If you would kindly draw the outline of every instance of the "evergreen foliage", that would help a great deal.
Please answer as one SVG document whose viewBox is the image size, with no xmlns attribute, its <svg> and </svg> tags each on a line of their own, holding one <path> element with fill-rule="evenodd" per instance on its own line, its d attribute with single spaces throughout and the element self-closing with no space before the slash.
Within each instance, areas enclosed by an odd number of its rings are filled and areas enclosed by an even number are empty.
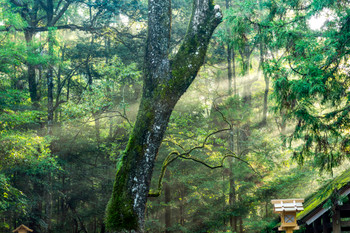
<svg viewBox="0 0 350 233">
<path fill-rule="evenodd" d="M 206 34 L 197 35 L 188 28 L 192 12 L 192 1 L 172 0 L 172 21 L 165 53 L 171 72 L 154 82 L 151 60 L 154 47 L 148 47 L 147 59 L 143 61 L 147 39 L 148 1 L 54 1 L 0 0 L 0 232 L 10 232 L 22 223 L 39 233 L 106 233 L 108 228 L 143 230 L 133 208 L 134 197 L 124 190 L 132 188 L 125 172 L 120 180 L 124 185 L 113 184 L 116 176 L 135 167 L 142 168 L 127 153 L 129 149 L 146 150 L 148 145 L 141 143 L 139 139 L 153 129 L 138 127 L 147 125 L 157 113 L 155 103 L 172 106 L 168 113 L 169 121 L 157 151 L 145 211 L 144 232 L 271 232 L 277 223 L 277 216 L 272 213 L 271 199 L 286 198 L 303 198 L 326 183 L 319 193 L 306 199 L 306 211 L 298 216 L 304 216 L 312 208 L 320 204 L 330 205 L 339 198 L 330 194 L 348 181 L 348 171 L 332 182 L 332 176 L 340 174 L 347 169 L 350 150 L 349 86 L 350 6 L 348 1 L 316 0 L 312 1 L 270 0 L 222 0 L 208 3 L 213 11 L 220 5 L 224 16 L 223 21 L 215 31 L 210 42 Z M 199 30 L 212 32 L 214 19 L 209 17 Z M 148 100 L 142 100 L 143 107 L 137 124 L 137 112 L 143 94 Z M 317 29 L 312 22 L 316 20 L 325 23 Z M 114 198 L 110 200 L 114 185 Z M 109 214 L 106 218 L 106 206 Z"/>
</svg>

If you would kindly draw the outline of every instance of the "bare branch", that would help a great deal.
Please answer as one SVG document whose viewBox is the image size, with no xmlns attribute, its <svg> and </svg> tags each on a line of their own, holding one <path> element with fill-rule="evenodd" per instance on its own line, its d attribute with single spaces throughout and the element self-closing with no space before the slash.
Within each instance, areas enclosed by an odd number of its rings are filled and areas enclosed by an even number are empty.
<svg viewBox="0 0 350 233">
<path fill-rule="evenodd" d="M 189 157 L 190 154 L 195 150 L 201 149 L 204 148 L 207 142 L 210 137 L 221 132 L 232 130 L 230 128 L 228 129 L 224 129 L 218 130 L 207 135 L 204 140 L 202 144 L 198 146 L 192 148 L 185 152 L 180 154 L 180 153 L 176 151 L 172 152 L 168 155 L 164 161 L 162 166 L 161 173 L 158 180 L 158 187 L 156 192 L 150 191 L 148 195 L 148 197 L 156 197 L 160 195 L 161 193 L 162 186 L 162 182 L 164 175 L 166 171 L 167 166 L 176 160 L 177 158 L 181 157 Z M 185 149 L 182 147 L 181 147 L 181 148 Z"/>
<path fill-rule="evenodd" d="M 56 16 L 53 20 L 52 25 L 55 25 L 57 22 L 63 15 L 67 10 L 71 3 L 72 2 L 68 1 L 66 3 L 58 13 L 56 12 L 55 11 Z"/>
</svg>

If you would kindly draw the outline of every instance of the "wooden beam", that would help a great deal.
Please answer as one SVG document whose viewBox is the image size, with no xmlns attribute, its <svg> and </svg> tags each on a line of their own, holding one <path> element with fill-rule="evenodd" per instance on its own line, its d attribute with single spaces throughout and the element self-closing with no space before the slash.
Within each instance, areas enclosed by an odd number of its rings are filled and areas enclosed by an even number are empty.
<svg viewBox="0 0 350 233">
<path fill-rule="evenodd" d="M 270 203 L 275 204 L 280 204 L 282 200 L 283 203 L 293 203 L 293 201 L 303 203 L 304 201 L 304 199 L 275 199 L 270 201 L 272 202 Z"/>
<path fill-rule="evenodd" d="M 341 211 L 343 210 L 347 211 L 345 210 L 350 210 L 350 204 L 345 204 L 343 205 L 338 207 Z"/>
<path fill-rule="evenodd" d="M 326 214 L 326 212 L 331 208 L 329 207 L 326 209 L 322 209 L 324 208 L 320 207 L 315 210 L 313 215 L 309 215 L 311 216 L 306 219 L 306 223 L 309 225 L 313 223 L 313 222 L 324 214 Z"/>
<path fill-rule="evenodd" d="M 341 221 L 341 227 L 350 227 L 350 220 L 346 221 Z"/>
</svg>

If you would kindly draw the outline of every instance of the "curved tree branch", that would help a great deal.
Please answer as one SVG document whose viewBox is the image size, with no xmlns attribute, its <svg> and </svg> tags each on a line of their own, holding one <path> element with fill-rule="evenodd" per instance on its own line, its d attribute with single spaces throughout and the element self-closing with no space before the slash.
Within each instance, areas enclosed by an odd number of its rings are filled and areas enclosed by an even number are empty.
<svg viewBox="0 0 350 233">
<path fill-rule="evenodd" d="M 229 157 L 234 158 L 248 165 L 252 170 L 255 173 L 260 177 L 262 177 L 262 175 L 258 173 L 256 169 L 247 161 L 243 159 L 238 156 L 233 152 L 231 150 L 227 150 L 231 153 L 226 154 L 221 160 L 219 165 L 211 165 L 198 158 L 194 157 L 191 156 L 191 153 L 196 150 L 204 148 L 207 142 L 210 137 L 221 132 L 228 131 L 232 130 L 230 129 L 232 128 L 227 128 L 219 130 L 218 130 L 207 135 L 204 140 L 202 144 L 198 146 L 192 148 L 183 153 L 179 153 L 178 151 L 174 151 L 168 154 L 168 155 L 164 161 L 161 170 L 158 180 L 158 183 L 156 191 L 152 190 L 149 192 L 148 197 L 157 197 L 161 195 L 163 179 L 167 168 L 174 161 L 179 158 L 187 160 L 191 160 L 207 167 L 207 168 L 214 169 L 221 168 L 225 165 L 224 164 L 225 159 Z M 173 142 L 175 145 L 179 146 L 178 144 Z M 180 148 L 184 149 L 181 145 Z"/>
</svg>

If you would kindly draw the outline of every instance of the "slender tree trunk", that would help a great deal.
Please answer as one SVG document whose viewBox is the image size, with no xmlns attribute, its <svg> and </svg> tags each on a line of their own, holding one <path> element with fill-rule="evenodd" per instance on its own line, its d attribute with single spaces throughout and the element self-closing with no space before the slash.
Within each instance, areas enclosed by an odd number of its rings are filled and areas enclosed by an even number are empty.
<svg viewBox="0 0 350 233">
<path fill-rule="evenodd" d="M 183 185 L 182 186 L 180 189 L 180 199 L 181 197 L 180 204 L 180 208 L 179 206 L 180 214 L 180 225 L 183 226 L 184 226 L 185 222 L 185 209 L 184 200 L 186 193 L 186 187 L 187 186 Z"/>
<path fill-rule="evenodd" d="M 99 145 L 101 141 L 100 130 L 100 121 L 97 114 L 93 114 L 94 119 L 95 127 L 96 140 L 98 144 Z"/>
<path fill-rule="evenodd" d="M 232 48 L 232 57 L 231 55 L 232 63 L 232 71 L 234 87 L 233 90 L 233 94 L 235 95 L 239 94 L 237 92 L 237 81 L 235 66 L 236 68 L 235 61 L 235 57 L 236 55 L 234 50 Z"/>
<path fill-rule="evenodd" d="M 268 104 L 268 100 L 269 86 L 270 82 L 268 81 L 270 81 L 268 76 L 264 74 L 265 86 L 264 97 L 263 112 L 263 116 L 262 123 L 265 125 L 267 122 Z"/>
<path fill-rule="evenodd" d="M 52 135 L 54 117 L 53 96 L 53 74 L 54 58 L 53 60 L 54 52 L 54 29 L 52 28 L 53 12 L 53 4 L 52 0 L 47 0 L 47 21 L 50 28 L 48 32 L 48 46 L 49 64 L 47 74 L 47 86 L 48 108 L 47 112 L 48 120 L 47 125 L 48 135 Z M 47 204 L 47 213 L 46 217 L 48 226 L 47 231 L 48 233 L 52 233 L 52 224 L 51 220 L 52 216 L 52 203 L 51 198 L 52 200 L 51 190 L 46 190 L 47 195 L 49 200 Z M 51 187 L 52 181 L 51 173 L 48 178 L 48 182 Z"/>
<path fill-rule="evenodd" d="M 243 77 L 244 75 L 246 79 L 250 78 L 249 77 L 250 57 L 250 55 L 248 49 L 248 48 L 243 49 L 245 50 L 242 56 L 242 71 Z M 245 79 L 243 94 L 243 101 L 247 106 L 251 106 L 251 86 L 252 84 L 250 80 L 246 80 Z"/>
<path fill-rule="evenodd" d="M 48 33 L 48 39 L 49 53 L 50 59 L 49 66 L 47 74 L 47 81 L 48 95 L 47 93 L 48 101 L 48 134 L 51 135 L 52 135 L 53 122 L 54 111 L 53 104 L 53 52 L 54 34 L 53 29 L 50 29 Z"/>
<path fill-rule="evenodd" d="M 126 230 L 130 231 L 143 232 L 144 225 L 145 209 L 154 163 L 173 109 L 178 100 L 191 84 L 204 61 L 209 41 L 214 30 L 221 21 L 222 15 L 218 8 L 214 8 L 211 0 L 193 0 L 193 9 L 190 24 L 182 45 L 173 60 L 169 61 L 169 54 L 171 15 L 171 0 L 149 0 L 148 5 L 149 12 L 148 21 L 148 36 L 144 63 L 143 86 L 143 92 L 136 122 L 126 149 L 120 158 L 117 167 L 117 171 L 112 196 L 107 207 L 107 228 L 116 231 Z"/>
<path fill-rule="evenodd" d="M 230 169 L 229 186 L 230 187 L 229 194 L 229 203 L 232 213 L 232 209 L 235 207 L 236 201 L 236 191 L 234 175 L 233 170 L 233 161 L 231 161 L 230 164 Z M 237 230 L 237 216 L 233 216 L 231 212 L 230 219 L 230 224 L 231 228 L 235 233 Z"/>
<path fill-rule="evenodd" d="M 54 58 L 53 60 L 54 52 L 54 33 L 53 22 L 54 10 L 53 1 L 51 0 L 47 0 L 47 6 L 46 10 L 47 16 L 47 26 L 49 27 L 48 34 L 48 48 L 49 62 L 49 66 L 47 74 L 47 81 L 48 95 L 47 93 L 48 101 L 48 135 L 52 135 L 54 109 L 53 108 L 53 74 Z"/>
<path fill-rule="evenodd" d="M 240 233 L 244 233 L 243 223 L 243 219 L 241 215 L 239 218 L 239 231 Z"/>
<path fill-rule="evenodd" d="M 165 216 L 164 214 L 165 220 L 165 231 L 166 233 L 170 233 L 171 232 L 169 229 L 171 226 L 171 209 L 170 205 L 171 199 L 171 188 L 168 182 L 170 178 L 169 176 L 169 172 L 166 173 L 166 178 L 167 182 L 164 183 L 164 189 L 165 205 Z"/>
<path fill-rule="evenodd" d="M 234 167 L 234 161 L 235 160 L 231 159 L 228 161 L 230 162 L 229 167 L 229 205 L 231 210 L 230 219 L 229 217 L 231 229 L 235 232 L 237 231 L 237 217 L 232 215 L 232 210 L 233 208 L 236 204 L 236 193 Z M 234 140 L 234 131 L 233 128 L 230 132 L 229 142 L 230 148 L 230 149 L 233 153 L 235 151 Z"/>
<path fill-rule="evenodd" d="M 232 95 L 232 80 L 233 74 L 231 65 L 232 63 L 232 54 L 233 54 L 232 50 L 233 50 L 231 45 L 229 40 L 228 42 L 227 40 L 227 61 L 228 79 L 228 94 L 231 95 Z M 231 0 L 226 0 L 226 9 L 229 9 Z M 227 30 L 228 38 L 230 35 L 230 30 L 228 27 Z"/>
<path fill-rule="evenodd" d="M 231 54 L 232 56 L 232 49 L 230 45 L 229 44 L 228 42 L 227 47 L 227 58 L 228 68 L 227 66 L 228 74 L 228 94 L 231 95 L 232 95 L 232 66 L 231 68 L 232 59 Z"/>
<path fill-rule="evenodd" d="M 251 108 L 252 104 L 252 92 L 251 88 L 252 84 L 252 79 L 251 81 L 249 76 L 250 64 L 250 58 L 252 50 L 250 50 L 250 46 L 248 44 L 244 45 L 243 50 L 240 50 L 240 54 L 242 59 L 242 75 L 247 79 L 244 80 L 243 95 L 242 101 L 245 108 Z M 250 127 L 251 122 L 248 116 L 243 124 L 237 131 L 237 154 L 240 154 L 243 159 L 247 156 L 248 144 L 251 128 Z M 243 233 L 243 216 L 242 215 L 235 217 L 237 218 L 235 231 L 238 232 Z M 240 196 L 242 192 L 237 188 L 237 200 L 239 203 L 241 198 Z M 236 182 L 239 183 L 239 181 Z"/>
<path fill-rule="evenodd" d="M 228 172 L 228 168 L 226 168 L 222 170 L 222 210 L 223 214 L 225 212 L 227 208 L 226 197 L 226 175 L 227 175 L 229 171 Z M 223 225 L 226 226 L 227 224 L 226 218 L 223 218 Z"/>
<path fill-rule="evenodd" d="M 31 63 L 27 61 L 26 63 L 27 67 L 27 76 L 29 88 L 29 92 L 30 94 L 31 100 L 34 106 L 37 106 L 38 104 L 39 99 L 37 91 L 37 85 L 35 71 L 35 66 L 31 64 Z M 33 36 L 36 34 L 32 31 L 29 30 L 25 31 L 25 36 L 27 47 L 27 53 L 28 57 L 33 56 L 32 52 L 33 52 L 32 44 L 33 42 Z"/>
<path fill-rule="evenodd" d="M 89 59 L 90 61 L 90 55 L 88 55 L 88 58 L 87 56 L 85 64 L 88 78 L 88 83 L 90 89 L 93 82 L 92 74 L 91 73 Z"/>
<path fill-rule="evenodd" d="M 286 118 L 285 114 L 286 116 L 285 110 L 282 110 L 281 113 L 281 125 L 280 123 L 281 130 L 282 144 L 283 148 L 286 148 L 287 145 L 286 140 L 286 133 L 287 123 Z"/>
<path fill-rule="evenodd" d="M 264 58 L 265 54 L 264 49 L 264 42 L 263 38 L 260 38 L 260 59 L 259 70 L 262 70 L 264 78 L 265 84 L 264 98 L 263 109 L 263 115 L 262 124 L 265 125 L 266 125 L 267 121 L 268 105 L 268 101 L 269 85 L 269 77 L 264 70 L 263 65 L 264 67 Z M 259 27 L 259 33 L 261 37 L 261 30 Z"/>
<path fill-rule="evenodd" d="M 100 229 L 101 227 L 100 233 L 105 233 L 106 232 L 105 227 L 105 225 L 103 221 L 100 223 Z"/>
<path fill-rule="evenodd" d="M 53 207 L 52 199 L 53 201 L 52 194 L 52 177 L 50 173 L 48 176 L 48 180 L 49 188 L 50 189 L 46 190 L 45 197 L 46 195 L 45 206 L 45 215 L 47 223 L 47 233 L 51 233 L 52 231 L 52 221 L 51 223 L 52 215 L 52 205 Z"/>
</svg>

